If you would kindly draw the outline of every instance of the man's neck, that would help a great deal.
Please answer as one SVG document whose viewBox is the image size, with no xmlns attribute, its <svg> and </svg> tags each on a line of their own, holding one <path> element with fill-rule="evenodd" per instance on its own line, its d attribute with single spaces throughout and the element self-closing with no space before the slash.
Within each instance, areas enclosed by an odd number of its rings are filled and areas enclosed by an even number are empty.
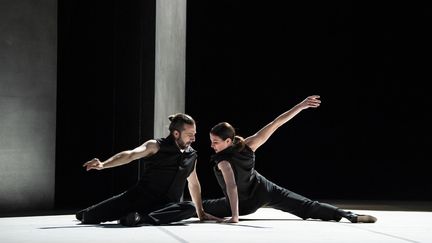
<svg viewBox="0 0 432 243">
<path fill-rule="evenodd" d="M 186 149 L 181 149 L 176 140 L 175 143 L 177 147 L 181 152 L 182 154 L 185 150 Z"/>
</svg>

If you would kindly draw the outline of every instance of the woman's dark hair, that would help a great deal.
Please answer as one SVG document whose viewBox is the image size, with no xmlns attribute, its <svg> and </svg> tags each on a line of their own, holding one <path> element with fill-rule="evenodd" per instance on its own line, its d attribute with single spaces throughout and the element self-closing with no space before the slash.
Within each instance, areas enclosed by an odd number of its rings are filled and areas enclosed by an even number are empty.
<svg viewBox="0 0 432 243">
<path fill-rule="evenodd" d="M 245 139 L 240 136 L 237 135 L 233 126 L 227 122 L 220 122 L 211 129 L 210 133 L 221 138 L 223 140 L 225 140 L 229 138 L 233 141 L 234 147 L 239 151 L 243 150 L 245 146 L 244 140 Z"/>
<path fill-rule="evenodd" d="M 170 115 L 168 118 L 171 122 L 169 126 L 169 129 L 170 133 L 171 133 L 176 130 L 179 132 L 183 131 L 184 129 L 184 124 L 193 125 L 195 124 L 195 120 L 190 116 L 186 114 L 182 113 L 175 113 L 177 114 Z"/>
</svg>

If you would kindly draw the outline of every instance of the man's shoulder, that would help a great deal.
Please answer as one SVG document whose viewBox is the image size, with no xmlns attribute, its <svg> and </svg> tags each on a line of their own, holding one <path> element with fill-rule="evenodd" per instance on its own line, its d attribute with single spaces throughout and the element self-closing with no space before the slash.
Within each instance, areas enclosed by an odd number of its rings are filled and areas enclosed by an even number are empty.
<svg viewBox="0 0 432 243">
<path fill-rule="evenodd" d="M 160 144 L 157 140 L 158 139 L 149 139 L 151 140 L 147 140 L 145 143 L 147 147 L 156 147 L 158 148 Z"/>
<path fill-rule="evenodd" d="M 152 139 L 152 141 L 155 141 L 153 142 L 159 145 L 167 145 L 171 144 L 171 143 L 170 139 L 166 138 L 155 138 L 157 139 Z"/>
</svg>

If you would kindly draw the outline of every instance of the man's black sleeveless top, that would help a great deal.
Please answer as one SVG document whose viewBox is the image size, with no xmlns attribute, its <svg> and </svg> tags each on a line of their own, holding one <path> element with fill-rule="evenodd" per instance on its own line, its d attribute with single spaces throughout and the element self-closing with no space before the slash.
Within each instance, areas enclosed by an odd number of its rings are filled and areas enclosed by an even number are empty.
<svg viewBox="0 0 432 243">
<path fill-rule="evenodd" d="M 218 167 L 218 163 L 222 161 L 228 161 L 233 169 L 234 174 L 238 192 L 239 200 L 246 200 L 252 196 L 257 185 L 257 181 L 258 173 L 254 170 L 255 162 L 255 155 L 253 151 L 246 145 L 242 151 L 238 151 L 232 146 L 225 149 L 217 153 L 211 157 L 211 161 L 215 163 L 213 170 L 218 182 L 224 193 L 227 199 L 228 199 L 225 182 L 222 173 Z"/>
<path fill-rule="evenodd" d="M 156 139 L 160 147 L 158 152 L 153 155 L 142 159 L 145 167 L 139 183 L 147 193 L 148 192 L 155 199 L 167 200 L 173 202 L 178 202 L 181 200 L 185 187 L 188 175 L 189 176 L 194 168 L 197 157 L 196 151 L 190 146 L 182 153 L 175 143 L 174 139 L 171 135 L 165 138 Z"/>
</svg>

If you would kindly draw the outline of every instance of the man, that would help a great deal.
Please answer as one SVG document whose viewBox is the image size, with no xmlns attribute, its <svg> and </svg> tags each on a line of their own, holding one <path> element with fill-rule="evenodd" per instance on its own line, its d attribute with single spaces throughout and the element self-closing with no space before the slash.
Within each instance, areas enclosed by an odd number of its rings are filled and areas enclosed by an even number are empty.
<svg viewBox="0 0 432 243">
<path fill-rule="evenodd" d="M 190 145 L 195 141 L 196 127 L 194 119 L 186 114 L 178 113 L 169 117 L 170 123 L 169 128 L 170 134 L 166 138 L 152 139 L 147 141 L 135 149 L 121 152 L 102 162 L 96 158 L 83 164 L 87 171 L 94 169 L 99 170 L 123 165 L 142 158 L 145 164 L 144 174 L 134 186 L 122 193 L 78 212 L 75 217 L 84 224 L 97 224 L 103 222 L 117 220 L 124 226 L 136 226 L 142 224 L 165 224 L 178 221 L 196 216 L 201 220 L 221 220 L 203 211 L 200 184 L 196 172 L 196 165 L 197 153 Z M 187 180 L 188 188 L 193 202 L 181 200 Z"/>
</svg>

